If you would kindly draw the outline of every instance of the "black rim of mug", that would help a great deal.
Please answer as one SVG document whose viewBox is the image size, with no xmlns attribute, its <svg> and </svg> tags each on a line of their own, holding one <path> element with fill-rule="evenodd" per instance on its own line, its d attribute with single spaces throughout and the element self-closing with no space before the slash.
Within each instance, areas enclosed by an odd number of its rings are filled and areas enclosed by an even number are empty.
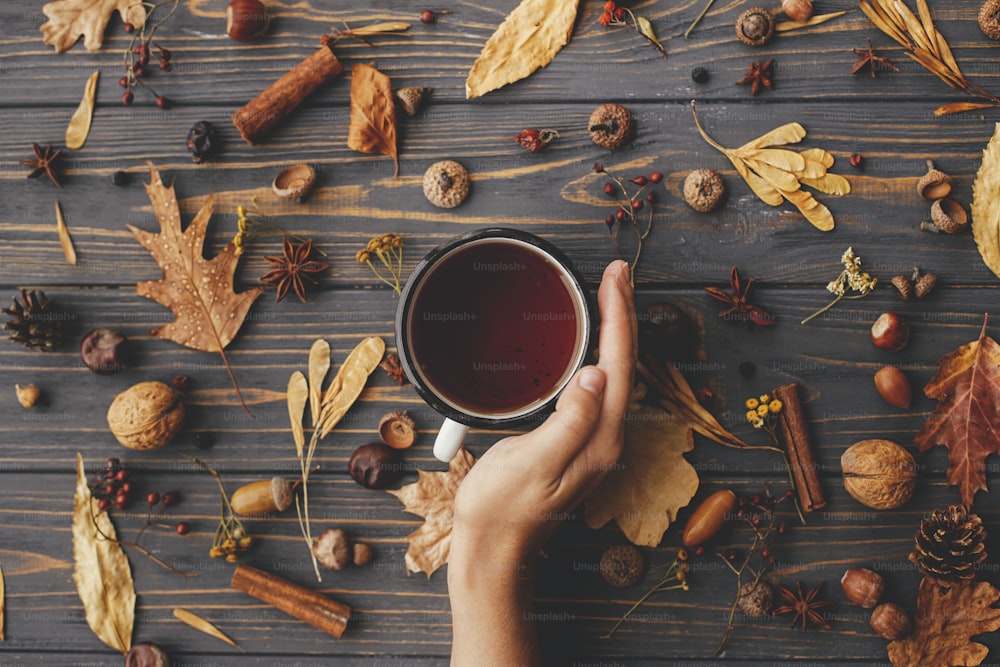
<svg viewBox="0 0 1000 667">
<path fill-rule="evenodd" d="M 549 242 L 533 234 L 513 228 L 499 227 L 490 227 L 471 231 L 452 239 L 433 249 L 422 258 L 408 278 L 400 296 L 395 319 L 395 333 L 398 355 L 406 376 L 422 399 L 432 408 L 443 416 L 468 426 L 475 427 L 518 426 L 534 421 L 551 411 L 561 391 L 562 387 L 551 398 L 525 414 L 512 417 L 489 418 L 465 413 L 446 402 L 430 390 L 416 371 L 410 360 L 409 342 L 404 334 L 407 318 L 416 288 L 433 265 L 443 256 L 459 246 L 483 239 L 510 239 L 523 242 L 544 252 L 568 274 L 582 297 L 584 319 L 582 348 L 584 352 L 572 372 L 584 365 L 590 345 L 593 322 L 589 292 L 584 280 L 567 256 Z"/>
</svg>

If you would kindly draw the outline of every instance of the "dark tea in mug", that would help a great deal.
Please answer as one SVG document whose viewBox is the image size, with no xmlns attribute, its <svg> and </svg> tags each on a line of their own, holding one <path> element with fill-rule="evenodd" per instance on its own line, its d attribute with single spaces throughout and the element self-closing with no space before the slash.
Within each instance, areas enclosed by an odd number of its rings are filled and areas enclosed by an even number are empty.
<svg viewBox="0 0 1000 667">
<path fill-rule="evenodd" d="M 436 261 L 413 295 L 408 320 L 409 349 L 414 369 L 435 394 L 465 414 L 496 419 L 525 413 L 552 398 L 577 368 L 586 336 L 582 331 L 587 314 L 565 271 L 533 245 L 512 238 L 486 238 L 460 245 Z"/>
</svg>

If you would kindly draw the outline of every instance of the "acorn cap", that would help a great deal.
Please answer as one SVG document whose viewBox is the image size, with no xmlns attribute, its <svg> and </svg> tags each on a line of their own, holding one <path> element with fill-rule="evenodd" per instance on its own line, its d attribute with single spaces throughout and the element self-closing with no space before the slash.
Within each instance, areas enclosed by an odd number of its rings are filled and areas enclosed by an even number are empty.
<svg viewBox="0 0 1000 667">
<path fill-rule="evenodd" d="M 1000 40 L 1000 0 L 987 0 L 981 7 L 978 17 L 978 23 L 983 33 L 988 37 L 995 40 Z"/>
<path fill-rule="evenodd" d="M 957 202 L 951 199 L 939 199 L 932 204 L 931 213 L 932 219 L 935 225 L 947 233 L 952 234 L 956 234 L 961 232 L 967 228 L 968 224 L 968 215 L 964 208 Z"/>
<path fill-rule="evenodd" d="M 744 11 L 737 19 L 735 25 L 736 35 L 741 42 L 750 46 L 762 46 L 774 36 L 776 23 L 772 13 L 766 7 L 756 6 Z"/>
<path fill-rule="evenodd" d="M 716 208 L 721 201 L 725 191 L 723 179 L 719 173 L 711 169 L 702 168 L 691 171 L 687 176 L 683 184 L 683 193 L 685 201 L 695 210 L 701 212 L 709 212 Z"/>
<path fill-rule="evenodd" d="M 913 296 L 914 290 L 914 284 L 908 276 L 902 275 L 897 275 L 892 278 L 891 283 L 895 290 L 898 297 L 904 301 L 908 300 Z"/>
<path fill-rule="evenodd" d="M 384 443 L 395 449 L 407 449 L 414 443 L 416 435 L 416 425 L 412 418 L 404 412 L 389 412 L 382 417 L 379 423 L 379 433 Z"/>
<path fill-rule="evenodd" d="M 619 545 L 611 547 L 605 551 L 601 558 L 600 565 L 600 572 L 605 581 L 610 585 L 617 588 L 627 588 L 636 584 L 642 578 L 645 568 L 645 563 L 641 553 L 634 545 Z"/>
<path fill-rule="evenodd" d="M 915 284 L 914 289 L 917 298 L 922 298 L 931 292 L 935 286 L 937 281 L 937 276 L 932 273 L 927 273 L 920 276 L 920 277 Z"/>
<path fill-rule="evenodd" d="M 948 196 L 952 189 L 950 176 L 935 168 L 932 161 L 927 161 L 928 170 L 919 180 L 917 184 L 917 192 L 922 198 L 935 200 L 940 199 Z"/>
<path fill-rule="evenodd" d="M 287 480 L 280 476 L 276 476 L 271 479 L 271 492 L 277 511 L 282 512 L 292 504 L 294 496 L 292 486 Z"/>
<path fill-rule="evenodd" d="M 431 87 L 403 87 L 395 91 L 395 96 L 400 107 L 407 116 L 413 116 L 418 113 L 427 97 L 433 90 Z"/>
<path fill-rule="evenodd" d="M 275 178 L 272 185 L 273 192 L 279 197 L 285 199 L 302 200 L 313 188 L 316 181 L 316 172 L 309 164 L 296 164 L 283 169 Z"/>
<path fill-rule="evenodd" d="M 635 128 L 631 112 L 624 106 L 614 103 L 606 103 L 597 107 L 592 113 L 588 121 L 588 129 L 591 139 L 599 146 L 612 150 L 620 147 L 632 139 Z"/>
<path fill-rule="evenodd" d="M 467 171 L 460 163 L 450 160 L 444 160 L 432 164 L 425 172 L 423 178 L 423 190 L 426 198 L 433 204 L 441 208 L 453 208 L 459 206 L 467 196 L 469 191 L 470 179 Z"/>
</svg>

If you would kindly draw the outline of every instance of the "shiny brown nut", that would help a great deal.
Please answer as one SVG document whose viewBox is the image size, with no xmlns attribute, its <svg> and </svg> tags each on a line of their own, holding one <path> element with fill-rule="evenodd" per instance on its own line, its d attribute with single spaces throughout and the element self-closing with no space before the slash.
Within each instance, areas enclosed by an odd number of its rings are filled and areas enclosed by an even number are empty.
<svg viewBox="0 0 1000 667">
<path fill-rule="evenodd" d="M 793 21 L 806 21 L 812 17 L 813 13 L 813 5 L 812 0 L 782 0 L 782 9 L 786 16 Z"/>
<path fill-rule="evenodd" d="M 184 416 L 184 408 L 175 391 L 164 383 L 152 381 L 139 383 L 117 395 L 108 409 L 107 422 L 113 434 L 122 445 L 131 449 L 142 450 L 154 449 L 166 445 L 180 429 Z"/>
<path fill-rule="evenodd" d="M 81 358 L 85 366 L 94 373 L 101 374 L 113 374 L 122 371 L 125 367 L 125 354 L 126 338 L 121 333 L 110 329 L 103 328 L 90 331 L 82 339 L 80 349 Z"/>
<path fill-rule="evenodd" d="M 843 452 L 841 460 L 844 487 L 853 498 L 867 507 L 880 510 L 895 509 L 905 504 L 914 494 L 917 474 L 915 461 L 910 453 L 894 442 L 882 439 L 869 439 L 856 443 Z"/>
<path fill-rule="evenodd" d="M 912 387 L 906 375 L 895 366 L 888 365 L 878 370 L 874 376 L 874 384 L 879 394 L 886 402 L 895 407 L 908 410 L 912 399 Z"/>
<path fill-rule="evenodd" d="M 125 667 L 170 667 L 170 658 L 160 647 L 152 643 L 146 642 L 133 644 L 131 648 L 125 657 L 124 663 Z"/>
<path fill-rule="evenodd" d="M 728 489 L 716 492 L 706 498 L 694 511 L 686 524 L 682 539 L 683 544 L 688 547 L 694 547 L 708 542 L 722 527 L 731 514 L 737 509 L 737 498 L 735 493 Z"/>
<path fill-rule="evenodd" d="M 270 15 L 265 4 L 259 0 L 231 0 L 227 6 L 226 13 L 227 26 L 226 31 L 229 37 L 239 42 L 252 42 L 263 36 L 267 32 L 271 19 Z"/>
<path fill-rule="evenodd" d="M 288 481 L 278 475 L 271 479 L 252 482 L 241 487 L 234 492 L 231 498 L 231 506 L 236 513 L 245 516 L 260 516 L 284 511 L 291 505 L 294 499 L 293 487 Z"/>
<path fill-rule="evenodd" d="M 349 462 L 348 469 L 351 476 L 358 484 L 370 489 L 383 489 L 394 483 L 400 477 L 402 470 L 401 458 L 397 450 L 383 443 L 372 443 L 358 447 L 353 453 Z"/>
<path fill-rule="evenodd" d="M 873 610 L 870 622 L 872 629 L 883 638 L 892 641 L 901 639 L 909 635 L 912 629 L 912 623 L 907 613 L 899 606 L 891 602 L 887 602 L 880 605 Z"/>
<path fill-rule="evenodd" d="M 864 608 L 873 608 L 877 604 L 884 591 L 885 584 L 883 579 L 878 573 L 866 568 L 853 568 L 846 571 L 841 580 L 841 585 L 845 595 L 849 601 Z"/>
<path fill-rule="evenodd" d="M 887 312 L 880 315 L 871 327 L 870 340 L 876 347 L 888 351 L 900 351 L 908 345 L 910 335 L 909 326 L 903 318 L 894 312 Z"/>
</svg>

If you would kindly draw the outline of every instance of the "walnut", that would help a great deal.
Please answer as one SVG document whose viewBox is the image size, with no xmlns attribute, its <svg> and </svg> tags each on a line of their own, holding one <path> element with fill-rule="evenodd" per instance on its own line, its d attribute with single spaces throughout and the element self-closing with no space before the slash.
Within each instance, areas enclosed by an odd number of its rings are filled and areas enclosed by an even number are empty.
<svg viewBox="0 0 1000 667">
<path fill-rule="evenodd" d="M 108 425 L 118 441 L 128 448 L 138 450 L 148 450 L 161 447 L 169 442 L 179 430 L 184 417 L 183 406 L 174 390 L 164 383 L 151 381 L 139 383 L 116 396 L 108 410 L 107 417 Z"/>
<path fill-rule="evenodd" d="M 871 439 L 858 442 L 847 449 L 841 458 L 844 485 L 849 494 L 859 502 L 874 509 L 895 509 L 906 503 L 914 493 L 916 477 L 916 466 L 912 455 L 899 445 L 888 440 Z"/>
</svg>

